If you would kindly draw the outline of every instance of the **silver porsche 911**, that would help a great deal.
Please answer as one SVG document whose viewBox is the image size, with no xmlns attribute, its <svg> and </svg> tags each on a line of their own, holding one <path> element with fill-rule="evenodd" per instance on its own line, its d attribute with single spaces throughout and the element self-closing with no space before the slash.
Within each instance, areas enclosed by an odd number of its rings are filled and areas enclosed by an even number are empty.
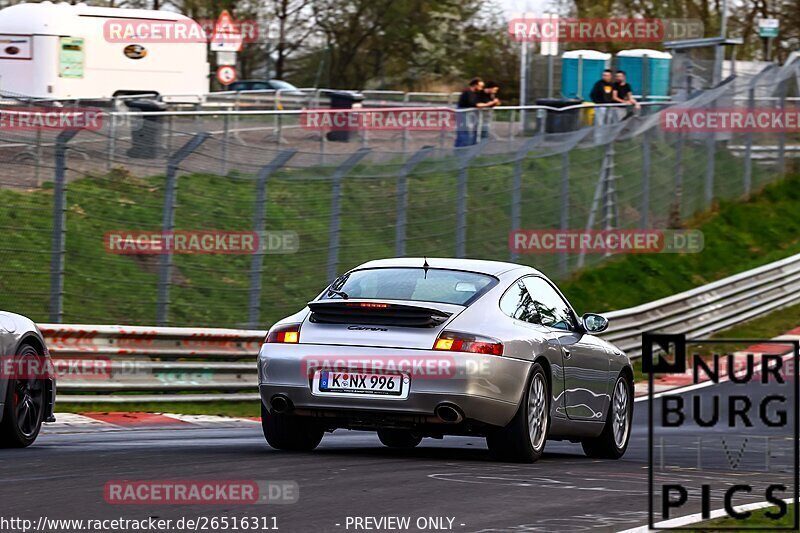
<svg viewBox="0 0 800 533">
<path fill-rule="evenodd" d="M 56 384 L 44 338 L 34 322 L 23 316 L 7 312 L 0 311 L 0 374 L 0 447 L 27 447 L 35 441 L 40 431 L 42 423 L 55 421 L 54 410 Z"/>
<path fill-rule="evenodd" d="M 339 277 L 301 311 L 276 323 L 269 331 L 258 359 L 263 431 L 270 446 L 285 450 L 313 450 L 326 432 L 339 428 L 376 431 L 383 445 L 411 449 L 425 437 L 470 435 L 486 437 L 490 451 L 501 460 L 533 462 L 542 455 L 547 439 L 580 442 L 587 456 L 617 459 L 624 454 L 629 440 L 633 406 L 633 375 L 629 358 L 617 348 L 594 335 L 606 329 L 608 320 L 597 314 L 578 315 L 550 279 L 531 267 L 492 261 L 425 258 L 406 258 L 370 261 Z"/>
</svg>

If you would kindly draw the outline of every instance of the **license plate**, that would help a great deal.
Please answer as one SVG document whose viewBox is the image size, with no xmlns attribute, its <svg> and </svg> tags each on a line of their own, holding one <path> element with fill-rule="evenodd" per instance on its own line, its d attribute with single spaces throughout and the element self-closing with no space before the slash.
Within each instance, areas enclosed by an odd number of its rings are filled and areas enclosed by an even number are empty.
<svg viewBox="0 0 800 533">
<path fill-rule="evenodd" d="M 358 373 L 322 370 L 315 372 L 313 383 L 313 390 L 314 394 L 350 397 L 380 397 L 386 399 L 405 399 L 408 395 L 410 380 L 409 376 L 405 374 L 384 374 Z"/>
</svg>

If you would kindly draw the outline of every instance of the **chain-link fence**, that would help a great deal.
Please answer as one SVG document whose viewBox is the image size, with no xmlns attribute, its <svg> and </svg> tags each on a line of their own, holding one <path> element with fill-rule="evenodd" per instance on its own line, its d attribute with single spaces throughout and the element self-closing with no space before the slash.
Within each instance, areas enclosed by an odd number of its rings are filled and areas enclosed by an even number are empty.
<svg viewBox="0 0 800 533">
<path fill-rule="evenodd" d="M 530 264 L 558 279 L 605 260 L 607 256 L 575 253 L 515 255 L 509 246 L 509 232 L 516 229 L 612 229 L 676 227 L 718 199 L 742 197 L 783 175 L 800 146 L 794 133 L 673 133 L 661 127 L 657 105 L 632 116 L 604 125 L 592 126 L 592 109 L 501 108 L 480 114 L 479 143 L 454 149 L 455 131 L 360 131 L 336 136 L 302 127 L 301 111 L 102 111 L 102 124 L 93 129 L 54 131 L 0 129 L 0 226 L 0 307 L 51 322 L 263 327 L 299 309 L 338 274 L 369 259 L 394 256 L 453 256 L 515 261 Z M 754 77 L 736 79 L 679 105 L 684 108 L 791 107 L 797 101 L 796 66 L 772 67 Z M 109 244 L 109 236 L 140 232 L 250 232 L 263 240 L 251 253 L 120 253 Z M 295 239 L 289 248 L 279 237 L 288 234 Z"/>
</svg>

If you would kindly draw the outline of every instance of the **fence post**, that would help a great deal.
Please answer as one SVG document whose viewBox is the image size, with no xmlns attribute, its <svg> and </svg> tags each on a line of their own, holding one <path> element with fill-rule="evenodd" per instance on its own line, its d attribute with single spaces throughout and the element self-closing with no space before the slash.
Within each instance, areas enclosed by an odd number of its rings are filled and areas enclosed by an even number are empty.
<svg viewBox="0 0 800 533">
<path fill-rule="evenodd" d="M 276 132 L 276 143 L 279 145 L 283 143 L 282 132 L 282 112 L 275 115 L 274 123 L 274 127 Z M 279 103 L 279 96 L 280 90 L 276 91 L 275 110 L 283 111 L 282 104 Z"/>
<path fill-rule="evenodd" d="M 66 228 L 66 213 L 67 209 L 66 198 L 67 187 L 66 180 L 66 144 L 77 134 L 79 130 L 64 130 L 57 136 L 55 146 L 55 166 L 53 210 L 52 215 L 53 221 L 51 255 L 50 284 L 50 315 L 49 319 L 51 323 L 60 323 L 63 318 L 64 276 Z"/>
<path fill-rule="evenodd" d="M 109 135 L 107 162 L 106 166 L 109 170 L 111 167 L 114 159 L 116 148 L 116 131 L 117 123 L 116 104 L 112 108 L 112 112 L 109 113 L 111 120 Z M 116 103 L 116 99 L 114 102 Z"/>
<path fill-rule="evenodd" d="M 682 203 L 683 171 L 683 159 L 684 137 L 683 132 L 678 132 L 677 135 L 676 151 L 675 156 L 675 172 L 673 206 L 674 211 L 670 214 L 670 218 L 673 214 L 681 219 Z M 670 223 L 678 221 L 670 220 Z"/>
<path fill-rule="evenodd" d="M 402 133 L 401 144 L 401 149 L 404 154 L 408 152 L 408 128 L 406 124 L 403 129 Z M 409 93 L 404 93 L 404 105 L 407 105 L 410 101 L 410 97 Z"/>
<path fill-rule="evenodd" d="M 168 158 L 166 174 L 166 182 L 162 220 L 162 229 L 164 233 L 171 232 L 174 227 L 174 211 L 176 202 L 178 165 L 204 142 L 211 135 L 205 131 L 195 135 L 183 146 Z M 168 326 L 169 287 L 171 280 L 172 253 L 168 251 L 160 255 L 159 276 L 157 291 L 157 299 L 156 320 L 158 326 Z"/>
<path fill-rule="evenodd" d="M 710 207 L 713 201 L 714 195 L 715 162 L 716 150 L 716 136 L 714 132 L 709 132 L 706 141 L 707 162 L 706 169 L 706 176 L 704 188 L 704 198 L 706 208 Z"/>
<path fill-rule="evenodd" d="M 168 129 L 166 147 L 167 153 L 172 153 L 173 143 L 174 122 L 175 116 L 170 114 L 168 118 L 167 125 Z"/>
<path fill-rule="evenodd" d="M 744 196 L 749 198 L 752 188 L 752 156 L 753 134 L 752 130 L 746 133 L 745 158 L 745 162 L 743 181 Z M 748 98 L 748 112 L 753 113 L 755 106 L 755 97 L 756 87 L 761 78 L 771 70 L 778 67 L 776 64 L 770 64 L 752 78 L 749 83 Z"/>
<path fill-rule="evenodd" d="M 514 171 L 512 187 L 511 218 L 511 230 L 514 231 L 521 229 L 521 212 L 522 190 L 522 163 L 529 152 L 543 141 L 543 136 L 535 136 L 527 140 L 517 151 L 514 158 Z M 510 260 L 515 261 L 519 258 L 512 245 L 511 248 Z"/>
<path fill-rule="evenodd" d="M 224 126 L 222 144 L 222 174 L 225 175 L 227 174 L 228 162 L 228 153 L 229 131 L 229 115 L 225 113 L 223 121 Z"/>
<path fill-rule="evenodd" d="M 778 133 L 778 148 L 777 169 L 782 177 L 786 174 L 785 156 L 786 132 L 783 128 Z M 785 116 L 786 104 L 786 100 L 788 85 L 787 80 L 780 81 L 779 92 L 779 107 L 781 111 L 781 116 Z"/>
<path fill-rule="evenodd" d="M 745 197 L 749 197 L 752 186 L 752 155 L 753 133 L 749 129 L 746 134 L 745 157 L 745 162 L 743 181 L 743 192 Z M 755 106 L 755 87 L 752 83 L 748 93 L 748 112 L 753 113 Z"/>
<path fill-rule="evenodd" d="M 370 148 L 359 148 L 356 152 L 352 153 L 335 171 L 332 178 L 331 207 L 329 230 L 327 276 L 329 281 L 335 280 L 338 268 L 338 263 L 340 232 L 341 200 L 341 186 L 344 176 L 370 152 Z"/>
<path fill-rule="evenodd" d="M 296 154 L 297 150 L 293 149 L 282 150 L 270 163 L 260 169 L 257 178 L 253 229 L 258 236 L 259 247 L 255 252 L 251 261 L 248 315 L 248 327 L 257 328 L 260 322 L 260 312 L 264 251 L 263 242 L 267 207 L 266 196 L 268 179 L 273 173 L 284 165 Z"/>
<path fill-rule="evenodd" d="M 646 129 L 643 134 L 642 155 L 642 194 L 640 212 L 640 229 L 647 229 L 649 225 L 650 195 L 650 182 L 651 160 L 650 129 Z"/>
<path fill-rule="evenodd" d="M 35 179 L 37 188 L 41 187 L 42 183 L 41 178 L 41 165 L 43 157 L 42 134 L 41 129 L 37 129 L 36 134 L 36 139 L 35 156 L 36 160 L 35 175 Z"/>
<path fill-rule="evenodd" d="M 560 198 L 560 228 L 563 232 L 569 229 L 569 151 L 564 151 L 561 157 L 561 175 Z M 559 271 L 562 277 L 565 277 L 568 271 L 568 251 L 562 251 L 559 257 Z"/>
<path fill-rule="evenodd" d="M 406 255 L 406 233 L 407 211 L 407 199 L 408 195 L 407 184 L 407 177 L 410 173 L 424 158 L 428 157 L 433 150 L 433 146 L 424 146 L 414 153 L 412 157 L 408 159 L 398 174 L 397 183 L 397 208 L 396 235 L 395 256 L 400 257 Z"/>
<path fill-rule="evenodd" d="M 456 225 L 456 257 L 461 258 L 465 257 L 466 247 L 467 213 L 467 182 L 468 166 L 472 159 L 477 156 L 488 143 L 480 143 L 464 148 L 458 156 L 459 160 L 458 167 L 457 186 Z"/>
</svg>

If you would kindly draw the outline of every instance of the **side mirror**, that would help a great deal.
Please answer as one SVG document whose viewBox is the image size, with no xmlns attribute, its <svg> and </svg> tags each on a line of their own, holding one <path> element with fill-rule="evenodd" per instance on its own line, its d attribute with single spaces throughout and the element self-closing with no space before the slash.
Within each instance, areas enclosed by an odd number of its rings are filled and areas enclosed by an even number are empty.
<svg viewBox="0 0 800 533">
<path fill-rule="evenodd" d="M 582 316 L 581 320 L 585 330 L 590 333 L 599 333 L 607 329 L 608 325 L 608 320 L 604 317 L 598 314 L 591 313 L 587 313 Z"/>
</svg>

